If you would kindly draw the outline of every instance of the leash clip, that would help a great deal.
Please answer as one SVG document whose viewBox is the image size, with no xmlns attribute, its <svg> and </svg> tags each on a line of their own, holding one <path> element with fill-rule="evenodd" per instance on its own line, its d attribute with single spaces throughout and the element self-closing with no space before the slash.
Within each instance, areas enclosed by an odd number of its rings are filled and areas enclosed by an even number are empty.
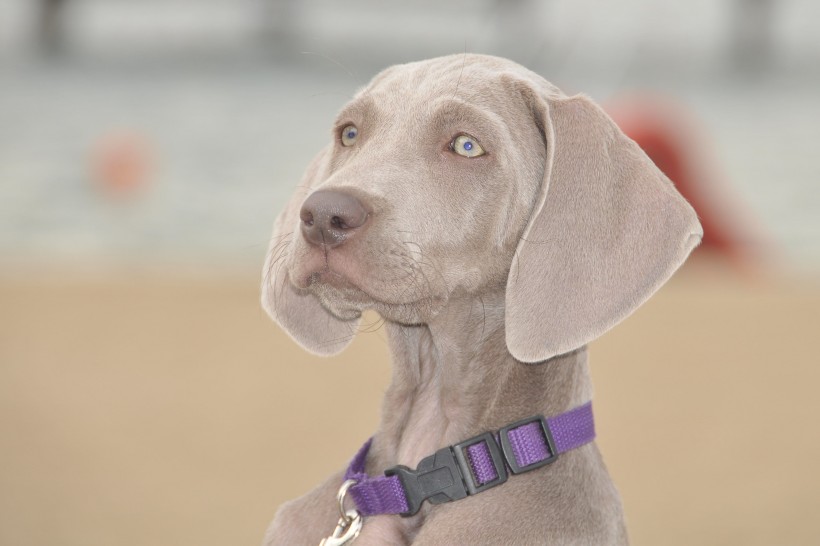
<svg viewBox="0 0 820 546">
<path fill-rule="evenodd" d="M 359 512 L 354 509 L 345 510 L 344 502 L 348 489 L 358 482 L 355 480 L 349 479 L 344 482 L 337 493 L 337 499 L 341 516 L 331 536 L 325 538 L 320 542 L 319 546 L 342 546 L 351 542 L 359 535 L 363 524 L 363 520 Z"/>
</svg>

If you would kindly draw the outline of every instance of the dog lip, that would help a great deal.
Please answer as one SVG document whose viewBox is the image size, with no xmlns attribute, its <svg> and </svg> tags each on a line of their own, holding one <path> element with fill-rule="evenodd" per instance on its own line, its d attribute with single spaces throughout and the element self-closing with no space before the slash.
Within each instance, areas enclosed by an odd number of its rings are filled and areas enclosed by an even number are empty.
<svg viewBox="0 0 820 546">
<path fill-rule="evenodd" d="M 296 289 L 312 293 L 321 299 L 335 292 L 334 300 L 338 303 L 345 302 L 358 308 L 388 309 L 396 307 L 436 306 L 448 300 L 448 294 L 444 293 L 406 294 L 407 298 L 396 297 L 383 293 L 376 295 L 360 283 L 353 280 L 357 275 L 352 276 L 346 272 L 346 263 L 327 259 L 314 255 L 290 271 L 289 276 L 292 284 Z"/>
<path fill-rule="evenodd" d="M 353 288 L 358 290 L 362 290 L 357 286 L 344 275 L 326 266 L 322 269 L 309 273 L 306 279 L 306 287 L 321 283 L 337 289 L 346 289 Z"/>
<path fill-rule="evenodd" d="M 410 306 L 425 303 L 433 303 L 447 299 L 439 296 L 427 295 L 418 298 L 405 301 L 391 301 L 382 297 L 376 297 L 368 291 L 355 283 L 342 273 L 328 267 L 310 273 L 304 277 L 304 285 L 299 288 L 316 291 L 328 288 L 341 292 L 344 298 L 351 298 L 361 304 L 369 301 L 368 306 L 379 307 Z"/>
</svg>

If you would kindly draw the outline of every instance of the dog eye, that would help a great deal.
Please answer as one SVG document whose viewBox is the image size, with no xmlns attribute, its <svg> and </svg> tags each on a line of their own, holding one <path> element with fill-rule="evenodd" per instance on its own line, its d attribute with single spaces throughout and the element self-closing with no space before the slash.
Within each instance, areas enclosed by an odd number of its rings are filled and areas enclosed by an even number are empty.
<svg viewBox="0 0 820 546">
<path fill-rule="evenodd" d="M 454 138 L 450 146 L 453 151 L 459 155 L 470 158 L 478 157 L 485 154 L 485 152 L 474 137 L 465 134 L 461 134 Z"/>
<path fill-rule="evenodd" d="M 358 129 L 353 125 L 346 125 L 341 131 L 341 141 L 342 145 L 347 147 L 352 146 L 355 142 L 358 136 Z"/>
</svg>

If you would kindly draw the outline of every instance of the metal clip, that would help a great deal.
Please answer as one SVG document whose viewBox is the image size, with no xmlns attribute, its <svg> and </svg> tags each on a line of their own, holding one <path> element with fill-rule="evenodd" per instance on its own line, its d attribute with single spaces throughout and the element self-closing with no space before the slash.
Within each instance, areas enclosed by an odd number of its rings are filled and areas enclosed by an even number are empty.
<svg viewBox="0 0 820 546">
<path fill-rule="evenodd" d="M 346 480 L 341 486 L 337 495 L 337 499 L 341 516 L 331 536 L 325 538 L 320 542 L 319 546 L 342 546 L 351 542 L 359 535 L 363 524 L 363 520 L 359 512 L 354 509 L 345 510 L 344 503 L 345 497 L 349 488 L 357 483 L 356 480 Z"/>
</svg>

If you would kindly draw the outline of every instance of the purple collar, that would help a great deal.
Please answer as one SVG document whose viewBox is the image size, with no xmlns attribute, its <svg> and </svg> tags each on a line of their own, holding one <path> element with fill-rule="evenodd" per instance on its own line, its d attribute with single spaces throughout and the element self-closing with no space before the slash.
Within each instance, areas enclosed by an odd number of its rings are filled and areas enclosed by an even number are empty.
<svg viewBox="0 0 820 546">
<path fill-rule="evenodd" d="M 436 504 L 457 500 L 503 483 L 508 479 L 509 473 L 517 474 L 533 470 L 554 461 L 558 455 L 593 441 L 595 433 L 591 401 L 581 406 L 547 419 L 539 415 L 510 424 L 495 432 L 487 432 L 455 445 L 446 447 L 421 460 L 416 470 L 399 465 L 385 471 L 385 476 L 369 477 L 365 472 L 365 464 L 372 438 L 366 442 L 352 460 L 343 479 L 355 481 L 348 492 L 353 499 L 360 515 L 398 514 L 408 516 L 416 515 L 424 499 Z"/>
</svg>

